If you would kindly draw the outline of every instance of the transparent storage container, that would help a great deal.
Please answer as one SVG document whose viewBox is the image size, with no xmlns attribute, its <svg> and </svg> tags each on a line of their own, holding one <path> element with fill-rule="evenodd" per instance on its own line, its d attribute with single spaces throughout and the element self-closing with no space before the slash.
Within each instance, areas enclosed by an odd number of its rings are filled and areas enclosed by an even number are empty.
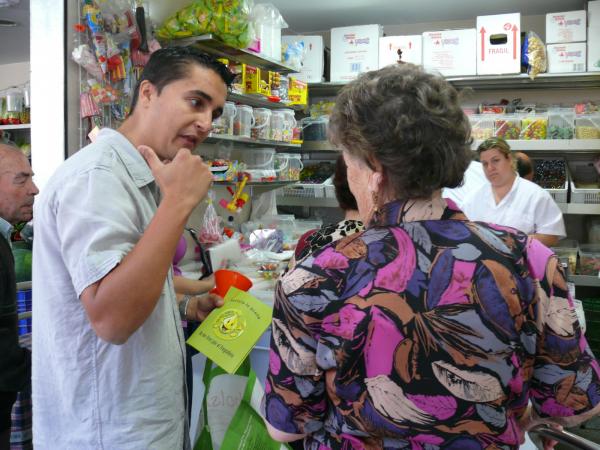
<svg viewBox="0 0 600 450">
<path fill-rule="evenodd" d="M 548 116 L 545 114 L 527 114 L 522 117 L 520 139 L 527 140 L 543 140 L 547 138 L 548 122 Z"/>
<path fill-rule="evenodd" d="M 548 111 L 548 126 L 547 139 L 574 139 L 575 121 L 575 113 L 573 108 L 550 108 Z"/>
<path fill-rule="evenodd" d="M 234 103 L 229 101 L 226 101 L 224 106 L 223 113 L 219 118 L 213 121 L 212 127 L 212 133 L 218 135 L 233 135 L 234 129 L 234 120 L 237 113 L 236 107 Z"/>
<path fill-rule="evenodd" d="M 234 120 L 234 135 L 244 137 L 251 138 L 251 131 L 254 124 L 253 107 L 246 105 L 236 105 L 236 114 Z"/>
<path fill-rule="evenodd" d="M 269 140 L 271 136 L 271 121 L 272 111 L 266 108 L 253 108 L 254 125 L 251 130 L 251 134 L 252 138 L 256 139 Z"/>
<path fill-rule="evenodd" d="M 497 116 L 494 122 L 494 135 L 499 138 L 507 140 L 514 140 L 519 139 L 521 131 L 521 117 L 517 115 L 511 114 Z"/>
<path fill-rule="evenodd" d="M 288 153 L 278 153 L 275 157 L 275 169 L 278 175 L 278 179 L 281 181 L 299 181 L 300 177 L 300 173 L 303 168 L 302 158 L 300 154 Z"/>
<path fill-rule="evenodd" d="M 329 121 L 329 116 L 323 116 L 315 118 L 305 118 L 301 121 L 302 131 L 302 136 L 304 141 L 327 141 L 328 138 L 327 133 L 327 129 Z"/>
<path fill-rule="evenodd" d="M 275 149 L 269 148 L 254 148 L 244 153 L 244 161 L 246 166 L 244 173 L 249 174 L 249 181 L 262 182 L 271 182 L 277 180 L 277 173 L 275 170 Z"/>
<path fill-rule="evenodd" d="M 596 113 L 592 114 L 577 115 L 575 119 L 575 135 L 576 139 L 600 139 L 600 114 Z"/>
<path fill-rule="evenodd" d="M 473 139 L 478 140 L 483 140 L 488 139 L 494 136 L 495 124 L 495 120 L 498 116 L 494 114 L 477 114 L 473 115 L 469 115 L 469 119 L 471 123 L 471 135 Z"/>
<path fill-rule="evenodd" d="M 568 259 L 568 266 L 569 274 L 574 275 L 576 272 L 577 258 L 579 247 L 577 240 L 571 239 L 563 239 L 554 247 L 552 249 L 559 259 Z"/>
<path fill-rule="evenodd" d="M 579 273 L 582 275 L 598 276 L 600 272 L 600 244 L 581 244 L 579 248 L 580 262 L 580 266 Z"/>
</svg>

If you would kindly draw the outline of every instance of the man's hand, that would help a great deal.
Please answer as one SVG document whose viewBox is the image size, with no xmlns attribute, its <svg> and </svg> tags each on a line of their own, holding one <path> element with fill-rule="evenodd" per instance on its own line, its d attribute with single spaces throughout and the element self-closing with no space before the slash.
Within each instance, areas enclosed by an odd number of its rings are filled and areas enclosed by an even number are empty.
<svg viewBox="0 0 600 450">
<path fill-rule="evenodd" d="M 216 294 L 206 293 L 208 294 L 199 295 L 192 297 L 189 301 L 186 314 L 186 319 L 193 321 L 203 321 L 213 309 L 223 306 L 224 303 L 222 298 Z"/>
<path fill-rule="evenodd" d="M 174 159 L 169 162 L 164 162 L 160 160 L 152 148 L 141 144 L 138 149 L 146 161 L 151 170 L 164 198 L 172 198 L 177 202 L 186 206 L 191 211 L 206 195 L 212 183 L 212 175 L 208 166 L 202 160 L 199 156 L 191 154 L 190 150 L 183 148 L 178 151 Z"/>
</svg>

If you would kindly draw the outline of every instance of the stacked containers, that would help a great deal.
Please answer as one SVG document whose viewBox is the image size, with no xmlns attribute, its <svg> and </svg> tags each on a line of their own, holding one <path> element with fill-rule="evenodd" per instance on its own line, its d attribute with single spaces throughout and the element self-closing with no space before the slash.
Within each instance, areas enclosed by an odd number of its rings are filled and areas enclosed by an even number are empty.
<svg viewBox="0 0 600 450">
<path fill-rule="evenodd" d="M 573 108 L 560 108 L 550 108 L 548 111 L 548 130 L 547 139 L 573 139 L 574 133 L 575 113 Z"/>
<path fill-rule="evenodd" d="M 234 120 L 237 114 L 237 110 L 235 104 L 229 101 L 226 101 L 224 107 L 223 114 L 217 119 L 213 122 L 213 126 L 212 133 L 219 135 L 234 135 Z"/>
<path fill-rule="evenodd" d="M 593 114 L 580 114 L 575 117 L 575 137 L 578 139 L 600 139 L 600 113 L 595 113 Z"/>
<path fill-rule="evenodd" d="M 541 140 L 546 139 L 548 126 L 548 117 L 546 114 L 528 113 L 530 114 L 525 114 L 521 121 L 521 128 L 520 139 L 527 140 Z"/>
<path fill-rule="evenodd" d="M 270 109 L 264 108 L 254 108 L 253 112 L 254 122 L 254 126 L 252 127 L 251 134 L 252 138 L 256 139 L 269 140 L 271 137 L 271 119 L 272 113 Z"/>
<path fill-rule="evenodd" d="M 500 115 L 496 116 L 494 123 L 494 135 L 499 138 L 507 140 L 512 140 L 519 139 L 521 132 L 521 116 L 514 114 L 508 114 L 504 115 Z"/>
<path fill-rule="evenodd" d="M 252 134 L 252 128 L 254 124 L 253 107 L 246 105 L 236 105 L 236 113 L 234 121 L 234 135 L 244 137 L 250 138 Z"/>
<path fill-rule="evenodd" d="M 300 154 L 286 153 L 278 153 L 275 158 L 275 168 L 278 174 L 278 179 L 281 181 L 300 181 L 300 173 L 303 168 L 303 165 Z"/>
</svg>

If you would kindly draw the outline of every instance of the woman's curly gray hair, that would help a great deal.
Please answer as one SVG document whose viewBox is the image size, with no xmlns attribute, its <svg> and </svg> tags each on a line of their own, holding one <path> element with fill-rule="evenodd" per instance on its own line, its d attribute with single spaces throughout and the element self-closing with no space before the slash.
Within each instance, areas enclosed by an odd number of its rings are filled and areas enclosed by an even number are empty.
<svg viewBox="0 0 600 450">
<path fill-rule="evenodd" d="M 434 191 L 445 187 L 452 188 L 461 185 L 465 171 L 472 159 L 469 121 L 460 106 L 459 93 L 444 78 L 426 72 L 420 67 L 410 64 L 397 64 L 363 74 L 343 88 L 338 95 L 330 120 L 330 140 L 372 168 L 375 161 L 382 165 L 385 186 L 399 199 L 430 198 Z"/>
</svg>

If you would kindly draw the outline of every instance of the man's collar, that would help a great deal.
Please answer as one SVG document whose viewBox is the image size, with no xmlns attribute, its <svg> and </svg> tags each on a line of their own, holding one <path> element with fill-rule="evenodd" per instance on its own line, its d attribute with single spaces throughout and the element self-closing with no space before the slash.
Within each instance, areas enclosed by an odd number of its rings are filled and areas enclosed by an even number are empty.
<svg viewBox="0 0 600 450">
<path fill-rule="evenodd" d="M 12 225 L 13 224 L 11 224 L 1 217 L 0 218 L 0 234 L 6 238 L 6 240 L 10 242 L 10 238 L 13 230 L 14 229 Z"/>
</svg>

